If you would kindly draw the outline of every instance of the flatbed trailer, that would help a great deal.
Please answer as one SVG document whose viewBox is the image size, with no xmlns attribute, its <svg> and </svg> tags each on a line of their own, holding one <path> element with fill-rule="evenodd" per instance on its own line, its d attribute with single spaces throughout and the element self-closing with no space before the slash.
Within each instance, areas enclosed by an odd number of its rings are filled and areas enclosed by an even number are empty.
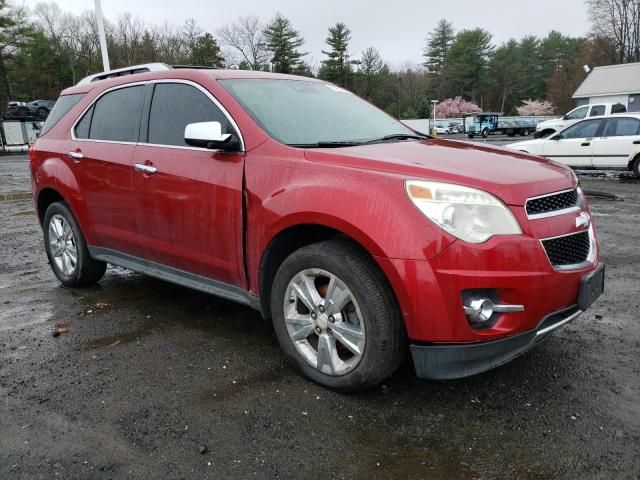
<svg viewBox="0 0 640 480">
<path fill-rule="evenodd" d="M 536 128 L 535 124 L 529 120 L 500 120 L 502 113 L 490 112 L 484 112 L 473 115 L 473 124 L 467 128 L 467 134 L 469 138 L 480 136 L 484 138 L 494 134 L 504 134 L 512 137 L 518 135 L 523 136 L 527 136 L 531 133 L 535 132 Z"/>
</svg>

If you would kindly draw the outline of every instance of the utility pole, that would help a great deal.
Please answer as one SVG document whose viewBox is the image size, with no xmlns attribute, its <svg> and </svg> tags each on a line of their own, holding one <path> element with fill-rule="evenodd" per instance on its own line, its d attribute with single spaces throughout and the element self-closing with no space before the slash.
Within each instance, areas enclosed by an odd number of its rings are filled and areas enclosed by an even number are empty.
<svg viewBox="0 0 640 480">
<path fill-rule="evenodd" d="M 110 67 L 105 33 L 102 10 L 101 7 L 101 0 L 95 0 L 95 12 L 98 29 L 99 39 L 101 50 L 103 64 L 103 68 L 105 72 L 109 72 L 111 70 Z"/>
<path fill-rule="evenodd" d="M 637 24 L 636 46 L 635 57 L 637 62 L 640 62 L 640 0 L 637 0 L 636 12 L 638 25 Z"/>
<path fill-rule="evenodd" d="M 432 119 L 433 117 L 433 122 L 432 135 L 436 136 L 436 106 L 439 101 L 437 100 L 432 100 L 431 103 L 433 104 L 432 111 L 433 109 Z"/>
</svg>

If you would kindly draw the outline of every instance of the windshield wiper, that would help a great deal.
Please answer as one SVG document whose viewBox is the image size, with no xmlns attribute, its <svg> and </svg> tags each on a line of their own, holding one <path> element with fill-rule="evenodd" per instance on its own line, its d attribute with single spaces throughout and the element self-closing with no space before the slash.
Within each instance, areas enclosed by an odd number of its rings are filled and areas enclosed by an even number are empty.
<svg viewBox="0 0 640 480">
<path fill-rule="evenodd" d="M 395 133 L 397 134 L 392 134 L 379 138 L 367 141 L 366 144 L 376 143 L 393 140 L 402 140 L 415 139 L 420 140 L 431 139 L 434 138 L 428 135 L 417 134 L 413 134 Z"/>
<path fill-rule="evenodd" d="M 303 148 L 338 148 L 343 147 L 358 146 L 363 144 L 363 142 L 353 141 L 320 141 L 315 143 L 301 144 L 288 144 L 289 146 Z"/>
</svg>

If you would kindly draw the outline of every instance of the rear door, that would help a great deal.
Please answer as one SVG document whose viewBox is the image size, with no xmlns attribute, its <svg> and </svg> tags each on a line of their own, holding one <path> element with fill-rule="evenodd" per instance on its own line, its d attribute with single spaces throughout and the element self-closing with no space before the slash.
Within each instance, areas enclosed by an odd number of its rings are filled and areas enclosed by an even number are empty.
<svg viewBox="0 0 640 480">
<path fill-rule="evenodd" d="M 136 232 L 136 219 L 132 207 L 131 183 L 132 179 L 132 157 L 139 133 L 141 113 L 145 96 L 145 85 L 134 85 L 117 88 L 106 92 L 86 111 L 73 128 L 69 154 L 86 206 L 95 246 L 137 256 L 141 255 Z"/>
<path fill-rule="evenodd" d="M 544 144 L 542 154 L 546 157 L 564 164 L 575 167 L 584 167 L 591 166 L 593 149 L 592 142 L 593 138 L 597 135 L 600 129 L 602 120 L 599 119 L 581 121 L 550 137 Z"/>
<path fill-rule="evenodd" d="M 244 286 L 243 261 L 243 180 L 244 154 L 240 152 L 226 152 L 188 146 L 184 140 L 185 126 L 190 123 L 216 121 L 221 122 L 223 133 L 239 133 L 231 118 L 217 101 L 203 88 L 190 82 L 165 81 L 156 83 L 148 110 L 148 128 L 143 128 L 143 137 L 134 154 L 134 165 L 139 166 L 133 180 L 138 229 L 143 237 L 144 256 L 153 267 L 163 266 L 178 270 L 169 273 L 181 275 L 181 271 L 202 276 L 238 286 Z"/>
<path fill-rule="evenodd" d="M 607 119 L 601 135 L 593 140 L 593 166 L 601 168 L 623 167 L 627 167 L 632 155 L 640 151 L 640 120 L 630 117 L 614 117 Z"/>
</svg>

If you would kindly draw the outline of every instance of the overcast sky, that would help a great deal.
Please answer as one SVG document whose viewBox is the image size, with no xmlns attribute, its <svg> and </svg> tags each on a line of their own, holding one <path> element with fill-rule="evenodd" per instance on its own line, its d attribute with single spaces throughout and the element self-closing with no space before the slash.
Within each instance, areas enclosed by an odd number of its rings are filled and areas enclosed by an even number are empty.
<svg viewBox="0 0 640 480">
<path fill-rule="evenodd" d="M 112 19 L 125 11 L 141 17 L 146 22 L 160 24 L 166 22 L 180 24 L 189 17 L 193 17 L 206 29 L 214 33 L 221 26 L 245 15 L 255 15 L 267 22 L 278 11 L 291 20 L 295 28 L 300 31 L 306 42 L 304 49 L 311 53 L 307 58 L 317 65 L 323 57 L 321 50 L 326 48 L 324 43 L 328 27 L 340 21 L 345 23 L 352 31 L 351 52 L 356 58 L 362 49 L 373 45 L 393 67 L 407 61 L 421 63 L 425 37 L 441 17 L 451 21 L 457 29 L 483 27 L 492 33 L 496 45 L 512 37 L 517 39 L 527 34 L 542 36 L 554 29 L 566 35 L 583 36 L 589 31 L 587 12 L 584 0 L 350 0 L 234 0 L 228 1 L 200 0 L 101 0 L 105 16 Z M 57 0 L 63 10 L 78 13 L 93 7 L 95 0 Z M 15 0 L 32 7 L 42 0 Z"/>
</svg>

